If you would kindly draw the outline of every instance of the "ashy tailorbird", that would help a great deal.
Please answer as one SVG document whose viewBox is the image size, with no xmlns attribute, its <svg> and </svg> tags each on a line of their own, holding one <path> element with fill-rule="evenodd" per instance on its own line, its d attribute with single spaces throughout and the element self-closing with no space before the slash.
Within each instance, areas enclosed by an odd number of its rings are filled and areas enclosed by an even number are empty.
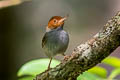
<svg viewBox="0 0 120 80">
<path fill-rule="evenodd" d="M 50 69 L 50 65 L 53 57 L 58 54 L 63 54 L 61 55 L 66 56 L 64 54 L 68 46 L 69 42 L 69 36 L 67 32 L 63 30 L 64 23 L 68 16 L 63 17 L 59 16 L 53 16 L 49 21 L 47 27 L 46 28 L 46 32 L 42 40 L 42 48 L 43 48 L 45 53 L 50 59 L 49 66 L 48 64 L 48 69 Z"/>
</svg>

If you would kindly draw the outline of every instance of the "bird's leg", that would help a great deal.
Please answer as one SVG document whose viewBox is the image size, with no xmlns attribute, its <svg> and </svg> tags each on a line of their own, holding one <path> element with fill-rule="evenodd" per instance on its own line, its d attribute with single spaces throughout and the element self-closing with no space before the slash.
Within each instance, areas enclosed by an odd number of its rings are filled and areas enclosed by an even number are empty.
<svg viewBox="0 0 120 80">
<path fill-rule="evenodd" d="M 49 80 L 49 75 L 48 71 L 50 70 L 50 66 L 52 59 L 52 57 L 51 57 L 49 62 L 48 69 L 45 71 L 47 71 L 46 76 L 48 76 L 48 80 Z"/>
<path fill-rule="evenodd" d="M 52 60 L 52 58 L 51 56 L 50 61 L 48 67 L 48 71 L 50 69 L 50 65 Z"/>
</svg>

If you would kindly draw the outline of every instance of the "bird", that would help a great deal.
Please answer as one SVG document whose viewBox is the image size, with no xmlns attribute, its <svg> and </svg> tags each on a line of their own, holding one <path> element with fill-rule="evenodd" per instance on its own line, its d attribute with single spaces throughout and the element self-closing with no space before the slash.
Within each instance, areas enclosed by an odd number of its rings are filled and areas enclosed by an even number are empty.
<svg viewBox="0 0 120 80">
<path fill-rule="evenodd" d="M 59 16 L 54 16 L 51 18 L 50 19 L 47 26 L 46 27 L 46 31 L 44 37 L 43 35 L 42 43 L 42 47 L 46 55 L 46 57 L 47 55 L 49 59 L 50 57 L 50 60 L 48 66 L 48 71 L 50 69 L 50 65 L 53 58 L 55 56 L 58 54 L 60 54 L 64 56 L 66 55 L 64 54 L 67 48 L 68 48 L 69 40 L 69 35 L 68 34 L 63 28 L 65 22 L 68 17 L 68 15 L 67 15 L 63 17 Z"/>
</svg>

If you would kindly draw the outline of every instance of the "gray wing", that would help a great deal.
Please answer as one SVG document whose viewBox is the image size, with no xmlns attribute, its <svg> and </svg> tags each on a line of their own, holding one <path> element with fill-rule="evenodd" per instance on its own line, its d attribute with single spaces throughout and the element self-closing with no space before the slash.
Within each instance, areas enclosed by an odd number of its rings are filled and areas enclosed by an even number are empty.
<svg viewBox="0 0 120 80">
<path fill-rule="evenodd" d="M 45 34 L 42 40 L 42 48 L 43 48 L 47 41 L 46 36 L 46 34 Z"/>
</svg>

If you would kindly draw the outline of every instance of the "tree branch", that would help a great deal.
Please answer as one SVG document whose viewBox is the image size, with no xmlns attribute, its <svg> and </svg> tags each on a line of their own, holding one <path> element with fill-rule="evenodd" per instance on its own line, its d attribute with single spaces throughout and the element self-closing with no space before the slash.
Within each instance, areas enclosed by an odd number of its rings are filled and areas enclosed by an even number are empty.
<svg viewBox="0 0 120 80">
<path fill-rule="evenodd" d="M 35 80 L 76 80 L 78 76 L 84 72 L 85 71 L 91 68 L 102 61 L 105 58 L 109 55 L 118 47 L 119 47 L 120 43 L 120 12 L 118 12 L 113 18 L 109 20 L 102 30 L 96 34 L 93 38 L 83 44 L 80 45 L 76 47 L 70 56 L 68 56 L 69 58 L 65 60 L 60 64 L 54 68 L 49 70 L 50 71 L 46 71 L 38 75 L 37 75 Z"/>
<path fill-rule="evenodd" d="M 30 0 L 23 0 L 25 1 L 19 0 L 3 0 L 1 1 L 0 2 L 0 9 L 5 8 L 11 6 L 18 5 L 22 3 L 23 2 L 28 1 Z"/>
</svg>

